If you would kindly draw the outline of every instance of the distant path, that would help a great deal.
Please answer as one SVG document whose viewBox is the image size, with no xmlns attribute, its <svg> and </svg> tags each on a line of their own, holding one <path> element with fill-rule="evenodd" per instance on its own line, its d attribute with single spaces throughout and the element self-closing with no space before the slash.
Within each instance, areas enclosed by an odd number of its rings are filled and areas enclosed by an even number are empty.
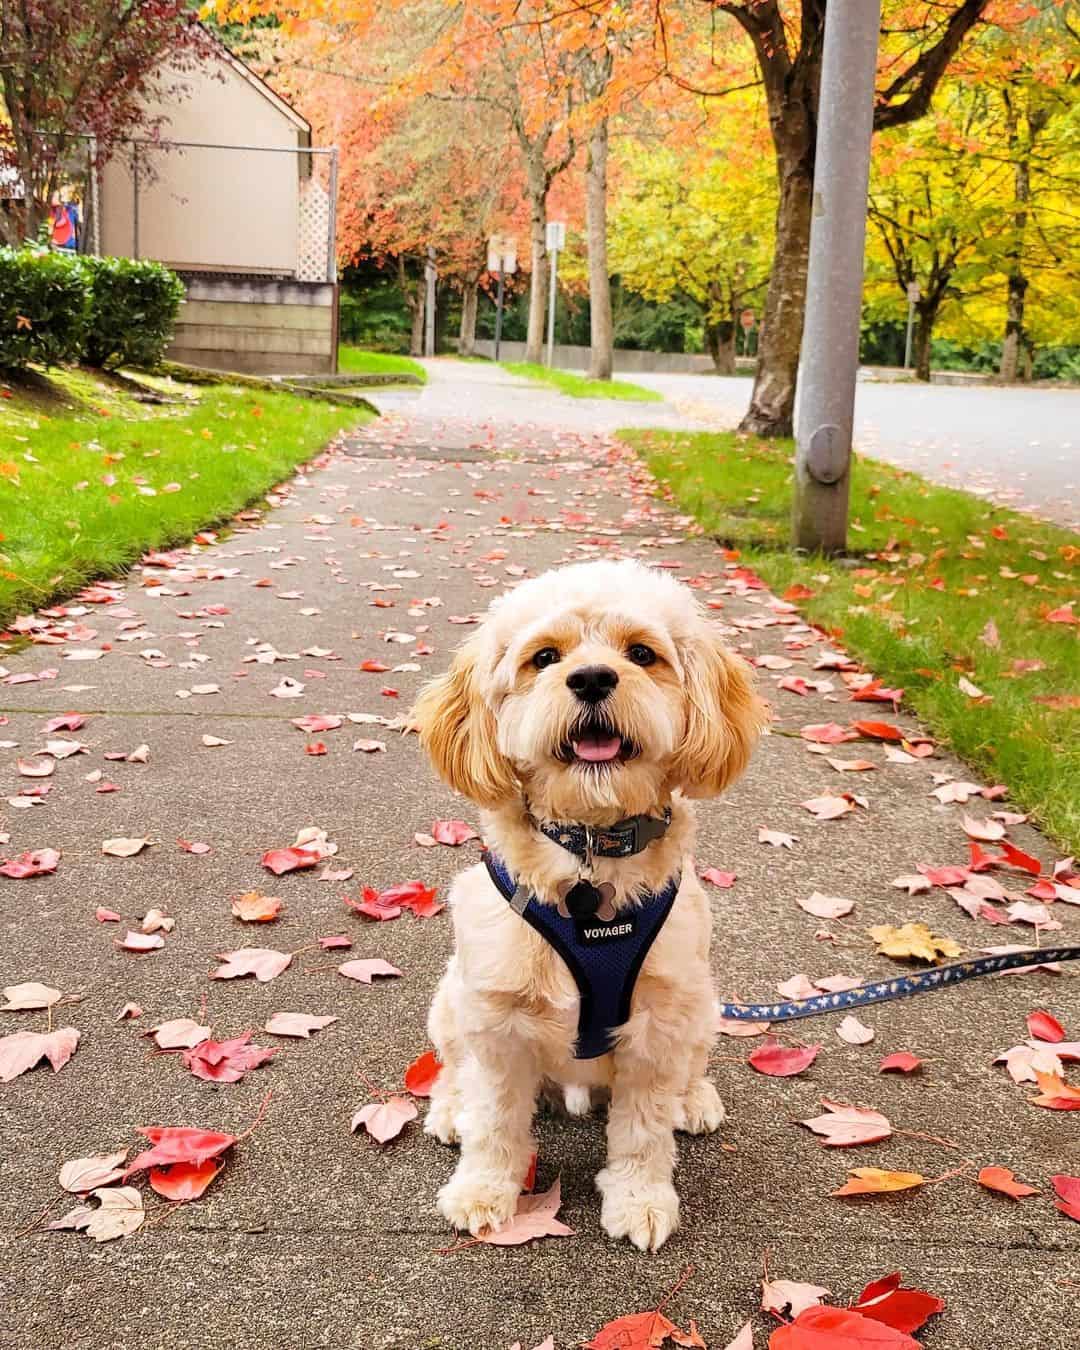
<svg viewBox="0 0 1080 1350">
<path fill-rule="evenodd" d="M 1020 509 L 1026 509 L 1073 528 L 1080 528 L 1080 390 L 1035 389 L 874 383 L 859 383 L 856 398 L 856 431 L 858 447 L 867 453 L 923 474 L 937 482 L 958 487 Z M 745 410 L 751 392 L 748 378 L 671 374 L 633 374 L 633 381 L 662 393 L 695 420 L 711 416 L 717 425 L 734 426 Z"/>
</svg>

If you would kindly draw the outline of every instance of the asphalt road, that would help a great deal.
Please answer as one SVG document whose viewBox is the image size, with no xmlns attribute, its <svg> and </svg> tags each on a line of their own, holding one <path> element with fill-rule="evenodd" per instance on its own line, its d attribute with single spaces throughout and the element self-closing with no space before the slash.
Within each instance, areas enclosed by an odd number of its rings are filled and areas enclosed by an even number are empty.
<svg viewBox="0 0 1080 1350">
<path fill-rule="evenodd" d="M 1080 527 L 1080 389 L 929 385 L 859 381 L 856 397 L 856 437 L 858 449 L 948 485 L 959 487 L 1075 528 Z M 696 420 L 706 418 L 724 426 L 735 426 L 746 409 L 752 388 L 749 378 L 667 374 L 634 375 L 625 377 L 657 391 Z"/>
</svg>

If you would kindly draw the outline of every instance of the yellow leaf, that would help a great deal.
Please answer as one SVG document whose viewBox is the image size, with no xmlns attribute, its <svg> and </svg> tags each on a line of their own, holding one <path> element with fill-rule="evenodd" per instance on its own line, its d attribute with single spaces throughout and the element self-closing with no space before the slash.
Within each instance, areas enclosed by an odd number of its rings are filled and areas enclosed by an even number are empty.
<svg viewBox="0 0 1080 1350">
<path fill-rule="evenodd" d="M 934 936 L 926 925 L 921 923 L 909 923 L 899 927 L 888 925 L 878 925 L 867 931 L 878 945 L 878 953 L 900 959 L 913 959 L 935 964 L 945 957 L 955 957 L 961 954 L 961 947 L 951 940 Z"/>
<path fill-rule="evenodd" d="M 839 1189 L 831 1193 L 834 1196 L 886 1193 L 915 1188 L 924 1184 L 925 1178 L 920 1174 L 911 1172 L 889 1171 L 871 1167 L 849 1169 L 849 1180 Z"/>
</svg>

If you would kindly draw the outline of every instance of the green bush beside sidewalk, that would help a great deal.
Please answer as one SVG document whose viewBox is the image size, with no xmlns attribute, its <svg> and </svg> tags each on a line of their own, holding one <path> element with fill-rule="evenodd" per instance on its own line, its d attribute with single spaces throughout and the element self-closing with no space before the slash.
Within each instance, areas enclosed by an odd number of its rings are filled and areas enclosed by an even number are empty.
<svg viewBox="0 0 1080 1350">
<path fill-rule="evenodd" d="M 160 360 L 170 340 L 185 287 L 177 275 L 160 263 L 147 260 L 85 257 L 32 246 L 18 248 L 0 247 L 0 370 L 16 371 L 34 364 L 52 366 L 80 361 L 106 369 L 126 365 L 151 368 Z"/>
</svg>

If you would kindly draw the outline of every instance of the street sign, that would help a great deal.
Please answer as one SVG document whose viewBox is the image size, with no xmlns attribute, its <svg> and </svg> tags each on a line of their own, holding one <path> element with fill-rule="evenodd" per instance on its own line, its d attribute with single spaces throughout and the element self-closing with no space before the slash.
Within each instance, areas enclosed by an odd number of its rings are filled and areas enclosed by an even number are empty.
<svg viewBox="0 0 1080 1350">
<path fill-rule="evenodd" d="M 489 238 L 487 267 L 490 272 L 495 273 L 501 271 L 506 274 L 516 273 L 516 242 L 511 235 L 494 235 Z"/>
<path fill-rule="evenodd" d="M 755 326 L 756 318 L 754 311 L 751 309 L 745 309 L 741 312 L 740 319 L 741 325 L 744 331 L 749 332 Z"/>
<path fill-rule="evenodd" d="M 560 251 L 565 247 L 566 227 L 565 222 L 557 221 L 548 221 L 546 225 L 546 247 L 548 252 L 555 252 Z"/>
</svg>

